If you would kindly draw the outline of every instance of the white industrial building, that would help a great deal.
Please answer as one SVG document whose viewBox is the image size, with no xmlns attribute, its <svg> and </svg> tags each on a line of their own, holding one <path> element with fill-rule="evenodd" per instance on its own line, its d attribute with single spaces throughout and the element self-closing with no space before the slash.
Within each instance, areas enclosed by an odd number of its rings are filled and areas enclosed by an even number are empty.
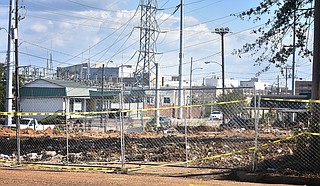
<svg viewBox="0 0 320 186">
<path fill-rule="evenodd" d="M 222 79 L 215 76 L 214 76 L 210 78 L 205 78 L 204 81 L 204 86 L 214 87 L 218 88 L 222 88 Z M 239 87 L 239 80 L 231 79 L 226 79 L 224 80 L 225 86 L 225 88 L 228 88 Z"/>
<path fill-rule="evenodd" d="M 269 85 L 269 83 L 264 82 L 260 82 L 262 81 L 258 78 L 251 78 L 250 80 L 246 81 L 240 81 L 240 87 L 244 88 L 248 88 L 255 87 L 256 90 L 266 90 L 266 89 Z"/>
</svg>

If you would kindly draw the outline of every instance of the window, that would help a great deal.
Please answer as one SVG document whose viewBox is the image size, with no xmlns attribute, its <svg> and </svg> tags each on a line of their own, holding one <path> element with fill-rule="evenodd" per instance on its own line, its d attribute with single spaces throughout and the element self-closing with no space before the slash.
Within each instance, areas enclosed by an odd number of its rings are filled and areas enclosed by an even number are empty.
<svg viewBox="0 0 320 186">
<path fill-rule="evenodd" d="M 167 103 L 168 104 L 169 103 L 170 105 L 170 97 L 164 97 L 164 99 L 163 103 Z"/>
</svg>

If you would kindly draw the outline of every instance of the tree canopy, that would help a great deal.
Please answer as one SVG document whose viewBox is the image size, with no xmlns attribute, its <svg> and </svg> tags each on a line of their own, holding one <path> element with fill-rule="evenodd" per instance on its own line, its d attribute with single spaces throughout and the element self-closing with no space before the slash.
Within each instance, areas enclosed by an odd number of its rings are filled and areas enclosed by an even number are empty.
<svg viewBox="0 0 320 186">
<path fill-rule="evenodd" d="M 239 49 L 234 50 L 234 54 L 240 57 L 245 54 L 249 54 L 255 58 L 255 65 L 260 65 L 264 64 L 265 68 L 262 72 L 267 71 L 270 67 L 272 65 L 279 68 L 284 68 L 286 65 L 289 57 L 296 51 L 298 56 L 304 58 L 308 58 L 311 62 L 312 49 L 308 48 L 309 30 L 313 22 L 313 17 L 314 13 L 313 8 L 313 0 L 264 0 L 256 7 L 248 10 L 236 15 L 241 19 L 251 21 L 255 23 L 265 20 L 264 24 L 256 29 L 252 30 L 251 34 L 256 34 L 257 36 L 254 42 L 245 44 Z M 295 27 L 295 43 L 293 43 L 293 31 Z"/>
</svg>

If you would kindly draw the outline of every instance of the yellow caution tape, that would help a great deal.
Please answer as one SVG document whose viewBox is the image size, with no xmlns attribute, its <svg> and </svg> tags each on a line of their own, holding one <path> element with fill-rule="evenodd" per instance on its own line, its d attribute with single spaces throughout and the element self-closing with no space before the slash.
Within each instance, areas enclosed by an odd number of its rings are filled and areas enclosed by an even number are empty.
<svg viewBox="0 0 320 186">
<path fill-rule="evenodd" d="M 166 107 L 158 108 L 137 109 L 133 110 L 127 110 L 107 111 L 102 111 L 82 112 L 0 112 L 0 115 L 21 116 L 49 116 L 56 115 L 54 116 L 74 115 L 101 115 L 115 113 L 119 113 L 142 112 L 152 111 L 161 110 L 165 110 L 183 108 L 187 108 L 198 107 L 209 106 L 218 105 L 231 104 L 243 102 L 247 102 L 250 98 L 243 100 L 238 100 L 223 102 L 212 103 L 204 104 L 193 105 L 177 106 Z"/>
<path fill-rule="evenodd" d="M 41 116 L 46 115 L 44 116 L 53 115 L 61 116 L 66 115 L 98 115 L 105 114 L 118 113 L 143 112 L 161 110 L 165 110 L 183 108 L 201 107 L 206 106 L 221 105 L 238 103 L 243 102 L 248 102 L 253 99 L 251 98 L 246 98 L 248 99 L 241 100 L 237 100 L 221 102 L 212 103 L 204 104 L 190 105 L 178 106 L 174 106 L 158 108 L 137 109 L 133 110 L 128 110 L 106 111 L 101 111 L 81 112 L 0 112 L 0 115 L 4 115 L 4 116 L 8 115 L 13 116 Z M 286 99 L 266 98 L 261 98 L 261 100 L 274 101 L 298 102 L 307 103 L 320 103 L 320 100 L 306 100 L 290 99 Z"/>
<path fill-rule="evenodd" d="M 201 161 L 206 160 L 214 159 L 228 156 L 245 152 L 245 151 L 254 150 L 256 149 L 256 147 L 250 147 L 248 148 L 239 150 L 211 156 L 192 160 L 185 161 L 183 162 L 169 163 L 157 165 L 153 165 L 134 167 L 127 168 L 107 167 L 93 167 L 87 166 L 83 167 L 79 166 L 61 165 L 55 165 L 41 164 L 23 163 L 20 165 L 25 166 L 29 166 L 46 168 L 64 170 L 88 171 L 103 171 L 107 172 L 132 171 L 140 170 L 144 168 L 153 168 L 171 166 L 179 165 L 184 164 Z M 295 138 L 299 136 L 306 135 L 320 136 L 320 133 L 304 132 L 298 134 L 286 137 L 285 138 L 276 140 L 269 143 L 260 144 L 257 148 L 266 147 L 266 146 Z M 4 163 L 17 164 L 17 162 L 5 160 L 0 160 L 1 163 Z"/>
<path fill-rule="evenodd" d="M 282 101 L 289 102 L 295 102 L 310 103 L 320 103 L 320 100 L 307 100 L 291 99 L 285 99 L 269 98 L 261 98 L 261 100 L 273 101 L 277 101 L 281 102 L 279 101 L 284 102 Z"/>
<path fill-rule="evenodd" d="M 114 172 L 131 171 L 129 170 L 134 168 L 129 168 L 111 167 L 97 167 L 83 166 L 79 166 L 61 165 L 53 165 L 37 163 L 23 163 L 19 164 L 22 166 L 29 167 L 37 167 L 49 169 L 65 170 L 84 171 L 99 171 L 110 172 Z M 19 165 L 18 163 L 13 161 L 4 160 L 0 160 L 1 163 L 11 164 L 12 165 Z M 135 171 L 138 167 L 134 167 Z"/>
<path fill-rule="evenodd" d="M 190 163 L 206 160 L 214 159 L 228 156 L 236 154 L 239 154 L 249 150 L 254 150 L 257 148 L 253 146 L 248 148 L 235 151 L 211 156 L 197 159 L 180 162 L 164 164 L 151 166 L 143 166 L 139 167 L 140 169 L 143 168 L 152 168 L 161 167 L 178 165 Z M 268 145 L 277 143 L 291 139 L 292 139 L 305 134 L 311 135 L 320 136 L 320 133 L 316 133 L 305 132 L 295 135 L 286 137 L 282 139 L 276 140 L 269 143 L 260 144 L 258 147 L 259 148 L 268 146 Z"/>
</svg>

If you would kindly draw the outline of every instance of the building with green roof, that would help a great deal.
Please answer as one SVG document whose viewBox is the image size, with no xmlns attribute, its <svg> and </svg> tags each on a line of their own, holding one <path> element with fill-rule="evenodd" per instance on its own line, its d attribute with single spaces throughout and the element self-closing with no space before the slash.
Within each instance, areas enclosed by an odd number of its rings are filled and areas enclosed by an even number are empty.
<svg viewBox="0 0 320 186">
<path fill-rule="evenodd" d="M 90 98 L 90 91 L 97 91 L 97 89 L 95 88 L 88 87 L 77 82 L 71 81 L 60 80 L 46 79 L 38 79 L 25 85 L 20 88 L 20 107 L 22 112 L 63 112 L 61 111 L 70 112 L 85 112 L 90 110 L 94 110 L 94 104 Z M 42 118 L 47 116 L 38 116 L 37 115 L 38 119 Z"/>
</svg>

